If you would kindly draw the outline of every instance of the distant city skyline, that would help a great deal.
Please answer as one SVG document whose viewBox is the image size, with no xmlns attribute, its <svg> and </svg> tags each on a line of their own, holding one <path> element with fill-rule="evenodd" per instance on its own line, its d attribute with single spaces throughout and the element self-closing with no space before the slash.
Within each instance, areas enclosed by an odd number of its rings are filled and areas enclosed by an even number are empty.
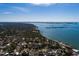
<svg viewBox="0 0 79 59">
<path fill-rule="evenodd" d="M 44 4 L 39 3 L 35 4 L 37 3 L 0 3 L 0 22 L 79 22 L 79 3 L 69 3 L 71 4 L 67 3 L 42 3 Z"/>
</svg>

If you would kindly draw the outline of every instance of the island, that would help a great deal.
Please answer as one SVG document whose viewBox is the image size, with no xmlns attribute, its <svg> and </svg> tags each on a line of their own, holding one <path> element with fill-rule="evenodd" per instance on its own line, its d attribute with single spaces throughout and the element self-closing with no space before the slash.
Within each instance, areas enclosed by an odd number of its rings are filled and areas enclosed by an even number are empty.
<svg viewBox="0 0 79 59">
<path fill-rule="evenodd" d="M 55 41 L 55 39 L 53 40 L 51 40 L 43 36 L 42 36 L 40 32 L 34 24 L 26 23 L 22 23 L 18 22 L 20 23 L 14 22 L 1 22 L 0 25 L 0 56 L 75 56 L 79 55 L 78 52 L 79 51 L 75 49 L 70 46 L 58 41 Z"/>
</svg>

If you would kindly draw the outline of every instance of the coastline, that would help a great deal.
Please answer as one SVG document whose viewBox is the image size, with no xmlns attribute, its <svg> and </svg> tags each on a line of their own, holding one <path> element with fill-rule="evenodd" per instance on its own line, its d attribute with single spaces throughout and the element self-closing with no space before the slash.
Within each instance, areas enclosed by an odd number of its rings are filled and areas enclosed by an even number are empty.
<svg viewBox="0 0 79 59">
<path fill-rule="evenodd" d="M 39 30 L 35 25 L 31 24 L 17 23 L 0 23 L 1 24 L 3 25 L 0 25 L 0 31 L 1 29 L 0 36 L 0 41 L 1 39 L 0 44 L 0 56 L 78 56 L 77 50 L 75 50 L 71 47 L 68 45 L 64 44 L 64 43 L 53 40 L 51 40 L 45 37 L 41 34 Z"/>
<path fill-rule="evenodd" d="M 59 44 L 72 49 L 74 57 L 75 56 L 79 56 L 79 50 L 72 47 L 67 44 L 64 43 L 54 39 L 55 40 L 51 40 L 57 42 L 58 44 L 59 42 Z M 38 28 L 36 28 L 36 29 L 40 31 Z M 44 37 L 41 33 L 40 34 Z M 46 38 L 49 40 L 47 37 Z M 35 26 L 37 27 L 39 26 Z"/>
</svg>

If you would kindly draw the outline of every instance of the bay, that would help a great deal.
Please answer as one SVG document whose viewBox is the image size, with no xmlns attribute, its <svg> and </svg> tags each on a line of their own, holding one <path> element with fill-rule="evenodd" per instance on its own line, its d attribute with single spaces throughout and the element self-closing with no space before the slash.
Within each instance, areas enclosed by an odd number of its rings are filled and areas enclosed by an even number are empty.
<svg viewBox="0 0 79 59">
<path fill-rule="evenodd" d="M 55 22 L 43 23 L 39 22 L 41 23 L 32 23 L 38 27 L 38 30 L 40 30 L 41 34 L 49 39 L 54 40 L 60 41 L 71 46 L 76 49 L 79 49 L 79 23 L 77 22 L 78 23 L 73 22 L 67 23 L 69 22 Z"/>
</svg>

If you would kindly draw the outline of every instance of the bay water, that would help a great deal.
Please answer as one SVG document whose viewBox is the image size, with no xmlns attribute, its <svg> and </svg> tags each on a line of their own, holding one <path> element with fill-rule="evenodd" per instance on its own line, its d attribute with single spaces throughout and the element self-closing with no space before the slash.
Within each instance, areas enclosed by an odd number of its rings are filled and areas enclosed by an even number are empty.
<svg viewBox="0 0 79 59">
<path fill-rule="evenodd" d="M 76 49 L 79 49 L 79 23 L 77 22 L 69 22 L 71 23 L 65 22 L 55 22 L 43 23 L 39 22 L 41 23 L 32 23 L 39 28 L 37 29 L 40 30 L 41 34 L 49 39 L 54 40 L 60 41 L 66 44 L 71 46 Z"/>
</svg>

